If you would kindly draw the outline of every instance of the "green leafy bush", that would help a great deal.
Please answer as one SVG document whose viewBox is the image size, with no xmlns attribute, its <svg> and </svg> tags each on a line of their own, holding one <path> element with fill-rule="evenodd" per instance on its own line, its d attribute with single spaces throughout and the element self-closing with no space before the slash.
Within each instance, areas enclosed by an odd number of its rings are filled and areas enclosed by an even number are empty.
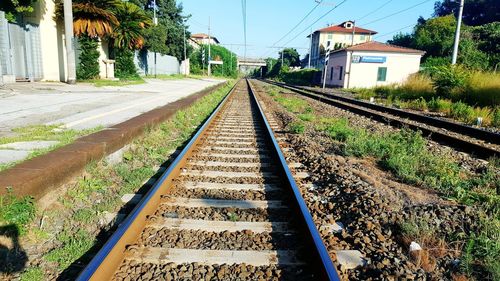
<svg viewBox="0 0 500 281">
<path fill-rule="evenodd" d="M 456 100 L 460 100 L 466 85 L 469 77 L 467 71 L 463 67 L 457 66 L 440 66 L 434 67 L 431 71 L 431 75 L 436 92 L 439 96 L 446 97 Z"/>
<path fill-rule="evenodd" d="M 474 121 L 474 108 L 462 102 L 455 102 L 457 103 L 453 103 L 451 107 L 450 112 L 451 117 L 452 117 L 464 122 L 469 123 Z"/>
<path fill-rule="evenodd" d="M 301 69 L 303 70 L 295 71 L 282 71 L 279 75 L 279 79 L 287 83 L 297 85 L 313 85 L 314 83 L 314 78 L 315 76 L 320 74 L 321 72 L 320 70 L 314 69 Z"/>
<path fill-rule="evenodd" d="M 26 227 L 34 218 L 36 214 L 36 209 L 33 197 L 17 197 L 11 194 L 10 190 L 7 195 L 0 196 L 0 224 L 13 225 L 16 227 L 21 235 L 26 233 Z"/>
<path fill-rule="evenodd" d="M 500 127 L 500 107 L 498 107 L 493 111 L 492 118 L 492 125 L 498 127 Z"/>
<path fill-rule="evenodd" d="M 451 109 L 452 103 L 450 100 L 448 100 L 437 98 L 432 98 L 428 103 L 427 101 L 427 105 L 430 110 L 440 112 L 446 113 L 448 114 L 449 113 Z"/>
<path fill-rule="evenodd" d="M 128 79 L 139 78 L 137 71 L 134 61 L 134 51 L 127 49 L 115 49 L 115 75 L 117 78 Z"/>
<path fill-rule="evenodd" d="M 94 79 L 99 77 L 100 72 L 98 59 L 100 55 L 97 49 L 98 43 L 97 38 L 91 38 L 87 36 L 82 36 L 78 38 L 80 50 L 79 61 L 76 71 L 77 79 L 84 80 Z"/>
</svg>

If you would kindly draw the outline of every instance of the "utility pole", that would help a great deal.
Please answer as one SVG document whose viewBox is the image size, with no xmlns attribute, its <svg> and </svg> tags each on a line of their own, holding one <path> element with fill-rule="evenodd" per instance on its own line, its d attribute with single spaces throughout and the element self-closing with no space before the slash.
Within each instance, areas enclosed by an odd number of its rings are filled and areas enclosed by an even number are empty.
<svg viewBox="0 0 500 281">
<path fill-rule="evenodd" d="M 312 39 L 313 35 L 312 32 L 312 28 L 311 26 L 310 33 L 310 47 L 309 51 L 308 66 L 309 70 L 311 68 L 311 64 L 312 48 Z"/>
<path fill-rule="evenodd" d="M 65 41 L 67 61 L 67 84 L 76 84 L 76 63 L 74 46 L 73 41 L 74 41 L 73 26 L 72 0 L 64 0 L 64 13 L 65 35 Z"/>
<path fill-rule="evenodd" d="M 282 50 L 281 59 L 281 67 L 283 67 L 284 63 L 284 51 L 285 49 Z"/>
<path fill-rule="evenodd" d="M 154 0 L 153 3 L 154 14 L 153 19 L 153 24 L 156 26 L 158 23 L 158 21 L 156 13 L 156 0 Z M 157 53 L 155 50 L 154 55 L 154 73 L 155 71 L 154 77 L 157 78 Z"/>
<path fill-rule="evenodd" d="M 353 19 L 352 23 L 353 21 L 353 30 L 352 35 L 351 46 L 355 45 L 354 44 L 355 29 L 356 29 L 355 21 Z"/>
<path fill-rule="evenodd" d="M 185 21 L 183 21 L 184 33 L 184 74 L 186 77 L 187 73 L 187 59 L 186 42 L 186 30 Z"/>
<path fill-rule="evenodd" d="M 211 35 L 210 33 L 211 29 L 210 24 L 211 26 L 210 15 L 209 17 L 208 34 L 208 67 L 208 76 L 211 76 Z"/>
<path fill-rule="evenodd" d="M 460 0 L 459 12 L 457 21 L 457 25 L 455 34 L 455 38 L 453 51 L 452 60 L 452 65 L 455 65 L 457 61 L 459 44 L 460 36 L 461 25 L 462 21 L 462 17 L 464 5 L 464 0 Z"/>
</svg>

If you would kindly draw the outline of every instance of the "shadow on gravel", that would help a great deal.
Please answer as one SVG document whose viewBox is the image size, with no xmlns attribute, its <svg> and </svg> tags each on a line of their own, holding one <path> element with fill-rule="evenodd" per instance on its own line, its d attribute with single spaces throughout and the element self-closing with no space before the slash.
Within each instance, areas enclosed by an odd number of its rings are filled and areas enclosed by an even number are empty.
<svg viewBox="0 0 500 281">
<path fill-rule="evenodd" d="M 23 271 L 26 265 L 28 258 L 26 253 L 22 247 L 19 243 L 19 230 L 17 226 L 12 224 L 13 225 L 0 226 L 0 273 L 6 273 L 8 274 Z"/>
</svg>

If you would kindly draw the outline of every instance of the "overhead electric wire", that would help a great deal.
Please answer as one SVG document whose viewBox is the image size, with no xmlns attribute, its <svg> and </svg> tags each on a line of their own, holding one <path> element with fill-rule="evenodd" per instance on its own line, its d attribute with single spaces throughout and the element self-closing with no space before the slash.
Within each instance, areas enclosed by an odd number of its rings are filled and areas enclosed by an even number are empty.
<svg viewBox="0 0 500 281">
<path fill-rule="evenodd" d="M 282 44 L 285 46 L 287 45 L 309 29 L 315 24 L 328 15 L 336 9 L 347 1 L 348 0 L 343 0 L 342 2 L 336 5 L 331 9 L 324 14 L 311 24 L 304 29 L 304 30 L 299 33 L 294 37 L 287 42 L 288 43 Z"/>
<path fill-rule="evenodd" d="M 377 38 L 383 37 L 397 32 L 412 26 L 415 26 L 415 24 L 410 24 L 410 25 L 400 28 L 396 30 L 394 30 L 390 32 L 375 36 L 374 39 Z"/>
<path fill-rule="evenodd" d="M 294 40 L 299 36 L 309 29 L 318 22 L 322 19 L 328 15 L 336 9 L 347 1 L 348 0 L 343 0 L 342 2 L 336 5 L 331 9 L 324 14 L 303 30 L 300 32 L 286 43 L 282 45 L 285 46 L 287 45 Z"/>
<path fill-rule="evenodd" d="M 391 14 L 375 20 L 365 23 L 363 23 L 363 25 L 367 25 L 383 20 L 393 16 L 404 12 L 414 8 L 423 4 L 435 0 L 427 0 L 423 1 L 410 7 L 404 9 Z"/>
<path fill-rule="evenodd" d="M 315 6 L 299 21 L 293 28 L 277 41 L 272 45 L 272 47 L 276 46 L 276 45 L 289 35 L 291 33 L 302 23 L 310 16 L 321 3 L 321 2 L 322 1 L 318 2 L 316 6 Z"/>
<path fill-rule="evenodd" d="M 360 18 L 359 18 L 355 21 L 359 21 L 365 18 L 378 11 L 387 5 L 394 0 L 390 0 L 386 2 L 374 10 L 366 14 Z"/>
</svg>

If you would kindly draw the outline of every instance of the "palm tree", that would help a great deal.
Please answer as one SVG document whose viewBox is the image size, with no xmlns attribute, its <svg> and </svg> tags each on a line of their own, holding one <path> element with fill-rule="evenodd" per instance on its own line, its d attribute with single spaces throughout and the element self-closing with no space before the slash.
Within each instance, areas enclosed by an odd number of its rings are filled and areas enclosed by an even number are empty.
<svg viewBox="0 0 500 281">
<path fill-rule="evenodd" d="M 141 8 L 134 4 L 126 2 L 121 3 L 113 10 L 115 15 L 119 20 L 119 24 L 116 25 L 111 36 L 114 41 L 114 46 L 118 48 L 138 49 L 142 48 L 144 44 L 143 29 L 148 27 L 152 24 L 151 20 Z"/>
<path fill-rule="evenodd" d="M 84 36 L 88 36 L 92 38 L 102 38 L 113 33 L 113 28 L 119 24 L 117 18 L 113 12 L 113 9 L 121 3 L 117 0 L 73 0 L 73 29 L 75 36 L 79 37 Z M 56 18 L 61 19 L 63 18 L 63 6 L 61 1 L 58 2 L 56 10 Z"/>
</svg>

